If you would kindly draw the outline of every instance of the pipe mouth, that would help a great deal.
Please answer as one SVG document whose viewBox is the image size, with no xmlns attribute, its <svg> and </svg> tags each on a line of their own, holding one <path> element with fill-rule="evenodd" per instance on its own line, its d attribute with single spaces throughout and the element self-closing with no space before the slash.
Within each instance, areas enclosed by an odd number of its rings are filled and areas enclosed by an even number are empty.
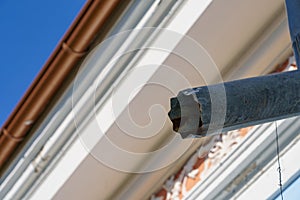
<svg viewBox="0 0 300 200">
<path fill-rule="evenodd" d="M 198 131 L 203 128 L 202 127 L 203 123 L 201 117 L 201 111 L 200 104 L 199 104 L 193 100 L 192 103 L 187 103 L 189 104 L 183 103 L 187 101 L 180 101 L 180 99 L 176 98 L 171 98 L 170 102 L 171 104 L 171 109 L 168 113 L 168 115 L 173 125 L 173 129 L 174 131 L 179 133 L 183 139 L 189 137 L 191 136 L 189 135 L 196 135 Z M 184 97 L 187 98 L 191 98 L 189 97 Z"/>
<path fill-rule="evenodd" d="M 171 98 L 170 101 L 171 108 L 169 112 L 168 113 L 169 118 L 171 121 L 173 125 L 173 130 L 176 132 L 178 132 L 180 126 L 181 120 L 181 109 L 180 104 L 177 98 Z"/>
<path fill-rule="evenodd" d="M 176 132 L 180 131 L 179 130 L 180 125 L 181 121 L 181 118 L 176 118 L 178 119 L 173 119 L 171 120 L 173 125 L 173 130 Z"/>
</svg>

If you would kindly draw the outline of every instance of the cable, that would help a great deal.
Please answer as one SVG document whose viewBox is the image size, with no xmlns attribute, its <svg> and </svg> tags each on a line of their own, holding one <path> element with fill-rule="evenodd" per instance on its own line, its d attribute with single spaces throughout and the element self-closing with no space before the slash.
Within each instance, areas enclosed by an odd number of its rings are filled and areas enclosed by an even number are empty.
<svg viewBox="0 0 300 200">
<path fill-rule="evenodd" d="M 283 196 L 282 180 L 281 168 L 280 161 L 280 157 L 279 152 L 280 154 L 279 143 L 278 130 L 277 125 L 277 121 L 275 121 L 276 131 L 276 143 L 277 149 L 276 147 L 277 151 L 277 156 L 278 170 L 277 168 L 279 177 L 280 194 L 282 200 L 284 199 Z"/>
</svg>

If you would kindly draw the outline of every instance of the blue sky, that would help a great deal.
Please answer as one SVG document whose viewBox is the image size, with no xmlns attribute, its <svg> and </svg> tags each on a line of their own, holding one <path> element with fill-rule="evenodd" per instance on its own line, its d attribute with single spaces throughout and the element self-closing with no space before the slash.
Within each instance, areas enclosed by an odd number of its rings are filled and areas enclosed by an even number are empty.
<svg viewBox="0 0 300 200">
<path fill-rule="evenodd" d="M 46 1 L 30 0 L 26 1 L 20 0 L 16 1 L 6 0 L 0 0 L 0 23 L 1 27 L 0 36 L 0 42 L 1 46 L 0 51 L 1 65 L 0 69 L 1 79 L 0 89 L 1 93 L 0 106 L 0 127 L 12 111 L 48 58 L 65 32 L 84 4 L 85 0 L 56 0 Z"/>
<path fill-rule="evenodd" d="M 283 195 L 284 199 L 293 200 L 295 200 L 300 199 L 300 177 L 296 178 L 283 192 Z M 281 196 L 279 196 L 274 200 L 280 200 L 282 199 Z"/>
</svg>

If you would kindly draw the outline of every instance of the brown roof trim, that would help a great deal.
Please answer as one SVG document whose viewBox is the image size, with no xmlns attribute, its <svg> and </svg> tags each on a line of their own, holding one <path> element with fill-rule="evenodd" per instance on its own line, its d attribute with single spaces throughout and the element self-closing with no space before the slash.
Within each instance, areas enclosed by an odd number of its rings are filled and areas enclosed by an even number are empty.
<svg viewBox="0 0 300 200">
<path fill-rule="evenodd" d="M 119 0 L 89 0 L 84 6 L 54 51 L 49 58 L 40 72 L 1 129 L 0 138 L 0 172 L 8 164 L 7 162 L 21 143 L 28 133 L 30 129 L 45 110 L 48 103 L 54 96 L 70 72 L 81 60 L 85 55 L 96 35 L 100 33 L 102 29 L 109 20 L 116 9 L 122 5 L 130 3 L 129 1 Z"/>
</svg>

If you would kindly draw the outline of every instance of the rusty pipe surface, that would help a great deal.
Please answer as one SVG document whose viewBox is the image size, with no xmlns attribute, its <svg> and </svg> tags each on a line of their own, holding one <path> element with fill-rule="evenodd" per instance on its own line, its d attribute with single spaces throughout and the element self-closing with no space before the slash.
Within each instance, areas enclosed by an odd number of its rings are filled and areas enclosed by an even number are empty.
<svg viewBox="0 0 300 200">
<path fill-rule="evenodd" d="M 300 70 L 285 72 L 276 74 L 251 78 L 222 83 L 220 84 L 189 89 L 180 92 L 176 97 L 171 99 L 171 109 L 168 114 L 173 124 L 174 131 L 179 132 L 183 138 L 190 137 L 201 137 L 220 133 L 259 124 L 273 121 L 300 115 Z"/>
</svg>

